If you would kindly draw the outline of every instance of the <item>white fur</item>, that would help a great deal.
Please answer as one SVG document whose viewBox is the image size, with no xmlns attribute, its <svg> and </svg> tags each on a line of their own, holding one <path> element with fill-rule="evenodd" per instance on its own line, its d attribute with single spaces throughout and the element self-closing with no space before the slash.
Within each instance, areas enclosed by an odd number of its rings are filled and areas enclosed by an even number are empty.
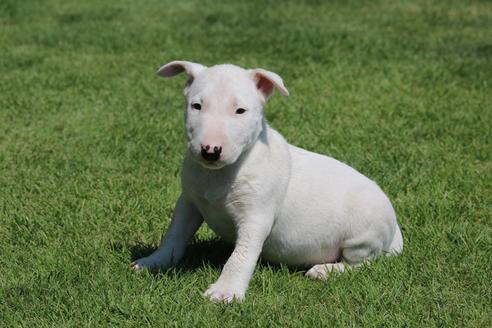
<svg viewBox="0 0 492 328">
<path fill-rule="evenodd" d="M 204 220 L 222 239 L 235 245 L 234 251 L 226 263 L 218 280 L 207 289 L 205 295 L 214 300 L 227 302 L 243 299 L 260 254 L 268 261 L 295 266 L 313 267 L 305 275 L 315 278 L 326 278 L 330 271 L 343 271 L 351 265 L 359 265 L 384 253 L 400 253 L 403 247 L 403 241 L 393 208 L 388 198 L 374 182 L 347 165 L 329 157 L 304 150 L 288 144 L 280 134 L 268 126 L 263 115 L 263 105 L 275 88 L 288 96 L 288 92 L 278 74 L 259 69 L 247 70 L 231 65 L 220 65 L 207 68 L 199 64 L 180 61 L 167 64 L 158 71 L 161 76 L 172 76 L 185 70 L 189 78 L 185 89 L 186 103 L 185 120 L 189 146 L 182 167 L 182 193 L 177 203 L 172 222 L 158 249 L 152 254 L 133 263 L 134 268 L 151 267 L 169 268 L 182 258 L 186 245 Z M 218 162 L 207 162 L 200 155 L 201 145 L 217 145 L 224 149 Z M 236 114 L 237 107 L 246 109 L 245 114 Z M 201 110 L 193 109 L 191 104 L 199 102 Z"/>
</svg>

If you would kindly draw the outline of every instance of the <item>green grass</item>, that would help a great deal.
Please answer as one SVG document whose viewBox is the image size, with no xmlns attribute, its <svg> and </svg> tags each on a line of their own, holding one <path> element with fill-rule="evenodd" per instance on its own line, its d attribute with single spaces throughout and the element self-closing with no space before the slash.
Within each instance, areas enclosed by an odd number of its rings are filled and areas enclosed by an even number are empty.
<svg viewBox="0 0 492 328">
<path fill-rule="evenodd" d="M 0 0 L 0 326 L 78 327 L 85 326 L 228 326 L 449 327 L 492 327 L 492 128 L 492 3 L 485 1 L 267 1 L 235 2 L 197 1 L 32 1 Z M 179 168 L 185 144 L 182 122 L 182 89 L 184 78 L 160 79 L 154 74 L 159 65 L 174 59 L 188 59 L 209 65 L 228 62 L 247 67 L 262 67 L 280 73 L 291 93 L 291 98 L 273 97 L 265 110 L 270 123 L 295 145 L 337 157 L 378 182 L 394 203 L 407 245 L 401 257 L 382 258 L 369 267 L 318 282 L 305 279 L 302 271 L 259 264 L 243 304 L 225 305 L 211 303 L 200 295 L 218 276 L 229 251 L 206 226 L 201 229 L 182 266 L 165 274 L 133 273 L 128 266 L 133 259 L 154 249 L 168 224 L 179 189 Z"/>
</svg>

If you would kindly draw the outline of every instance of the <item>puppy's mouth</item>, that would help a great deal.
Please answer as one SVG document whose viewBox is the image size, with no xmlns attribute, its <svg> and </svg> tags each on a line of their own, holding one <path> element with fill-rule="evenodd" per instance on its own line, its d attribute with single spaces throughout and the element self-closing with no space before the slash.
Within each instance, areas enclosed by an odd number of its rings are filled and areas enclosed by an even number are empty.
<svg viewBox="0 0 492 328">
<path fill-rule="evenodd" d="M 224 167 L 228 164 L 227 162 L 221 159 L 214 161 L 209 161 L 205 159 L 199 154 L 194 154 L 190 157 L 192 157 L 192 159 L 203 167 L 207 169 L 214 170 L 218 170 Z"/>
<path fill-rule="evenodd" d="M 218 170 L 222 168 L 227 165 L 225 162 L 221 161 L 207 161 L 201 158 L 196 160 L 204 167 L 204 168 L 212 170 Z"/>
<path fill-rule="evenodd" d="M 219 170 L 236 162 L 237 158 L 233 153 L 229 153 L 225 154 L 223 152 L 218 159 L 214 158 L 207 158 L 202 155 L 201 150 L 200 151 L 195 147 L 190 147 L 188 148 L 191 159 L 206 169 L 213 170 Z"/>
</svg>

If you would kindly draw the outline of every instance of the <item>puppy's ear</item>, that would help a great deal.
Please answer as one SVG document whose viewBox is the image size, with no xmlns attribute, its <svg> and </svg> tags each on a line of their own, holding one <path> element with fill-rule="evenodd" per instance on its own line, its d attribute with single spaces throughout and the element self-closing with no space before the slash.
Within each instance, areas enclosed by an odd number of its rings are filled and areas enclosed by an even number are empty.
<svg viewBox="0 0 492 328">
<path fill-rule="evenodd" d="M 285 86 L 284 87 L 283 81 L 281 77 L 275 73 L 259 68 L 250 70 L 251 76 L 259 92 L 263 95 L 265 100 L 273 93 L 274 87 L 281 93 L 286 96 L 289 96 L 289 92 Z"/>
<path fill-rule="evenodd" d="M 159 76 L 166 77 L 171 77 L 180 73 L 184 71 L 188 76 L 187 83 L 186 81 L 184 92 L 185 96 L 187 94 L 189 87 L 192 83 L 194 79 L 200 72 L 206 68 L 206 66 L 196 63 L 185 61 L 172 61 L 159 68 L 158 72 L 157 72 Z"/>
<path fill-rule="evenodd" d="M 202 70 L 206 68 L 205 66 L 200 64 L 186 61 L 173 61 L 166 64 L 159 69 L 157 73 L 163 77 L 171 77 L 185 71 L 187 75 L 191 78 L 196 77 Z"/>
</svg>

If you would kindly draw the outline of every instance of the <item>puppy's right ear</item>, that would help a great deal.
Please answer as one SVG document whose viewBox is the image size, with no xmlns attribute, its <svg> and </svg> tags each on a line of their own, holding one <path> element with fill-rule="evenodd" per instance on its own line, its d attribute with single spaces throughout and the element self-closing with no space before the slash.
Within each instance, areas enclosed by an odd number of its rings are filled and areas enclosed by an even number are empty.
<svg viewBox="0 0 492 328">
<path fill-rule="evenodd" d="M 195 77 L 206 67 L 200 64 L 186 61 L 173 61 L 166 64 L 159 69 L 157 73 L 163 77 L 171 77 L 185 71 L 189 78 L 193 79 Z"/>
<path fill-rule="evenodd" d="M 206 68 L 206 66 L 196 63 L 185 61 L 172 61 L 159 68 L 158 72 L 157 72 L 159 76 L 166 77 L 171 77 L 180 73 L 184 71 L 188 76 L 187 83 L 186 81 L 184 92 L 186 96 L 189 87 L 192 83 L 194 79 L 200 72 Z"/>
</svg>

